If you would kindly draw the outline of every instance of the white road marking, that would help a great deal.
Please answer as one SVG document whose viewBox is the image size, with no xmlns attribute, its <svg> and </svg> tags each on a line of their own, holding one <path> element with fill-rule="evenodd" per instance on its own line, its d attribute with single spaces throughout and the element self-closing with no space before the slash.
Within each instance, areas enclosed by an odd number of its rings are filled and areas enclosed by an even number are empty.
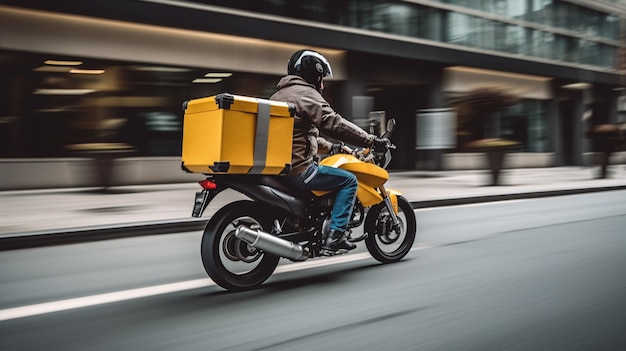
<svg viewBox="0 0 626 351">
<path fill-rule="evenodd" d="M 199 279 L 127 290 L 69 299 L 36 304 L 0 310 L 0 321 L 4 321 L 38 315 L 100 305 L 110 303 L 118 302 L 176 292 L 178 292 L 216 285 L 211 279 L 207 278 Z M 343 263 L 352 262 L 372 257 L 366 252 L 363 253 L 344 255 L 306 262 L 290 264 L 279 266 L 274 273 L 288 272 Z M 411 251 L 426 249 L 426 246 L 415 246 Z"/>
<path fill-rule="evenodd" d="M 215 284 L 211 279 L 200 279 L 180 282 L 114 292 L 63 300 L 11 308 L 0 311 L 0 321 L 2 321 L 31 316 L 74 309 L 99 305 L 108 303 L 124 301 L 128 300 L 181 291 L 210 286 Z"/>
</svg>

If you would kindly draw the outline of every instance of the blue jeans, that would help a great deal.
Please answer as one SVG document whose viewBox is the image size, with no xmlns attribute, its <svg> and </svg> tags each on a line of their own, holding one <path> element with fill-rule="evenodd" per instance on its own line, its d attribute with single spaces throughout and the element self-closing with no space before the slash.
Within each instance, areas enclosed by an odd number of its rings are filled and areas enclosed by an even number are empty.
<svg viewBox="0 0 626 351">
<path fill-rule="evenodd" d="M 342 169 L 332 167 L 316 165 L 315 163 L 308 167 L 306 171 L 297 176 L 291 178 L 290 182 L 296 187 L 307 190 L 337 190 L 334 202 L 331 217 L 330 230 L 345 232 L 348 225 L 355 201 L 358 183 L 355 175 Z"/>
</svg>

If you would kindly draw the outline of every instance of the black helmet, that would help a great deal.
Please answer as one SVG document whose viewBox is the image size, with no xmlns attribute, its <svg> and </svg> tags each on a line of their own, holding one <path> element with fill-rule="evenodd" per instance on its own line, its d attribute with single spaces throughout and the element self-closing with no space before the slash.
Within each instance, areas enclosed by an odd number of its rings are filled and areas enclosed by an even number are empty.
<svg viewBox="0 0 626 351">
<path fill-rule="evenodd" d="M 318 52 L 311 50 L 300 50 L 293 54 L 288 63 L 288 74 L 301 76 L 303 78 L 309 83 L 315 85 L 319 91 L 322 79 L 326 77 L 332 77 L 332 69 L 330 64 L 326 58 Z"/>
</svg>

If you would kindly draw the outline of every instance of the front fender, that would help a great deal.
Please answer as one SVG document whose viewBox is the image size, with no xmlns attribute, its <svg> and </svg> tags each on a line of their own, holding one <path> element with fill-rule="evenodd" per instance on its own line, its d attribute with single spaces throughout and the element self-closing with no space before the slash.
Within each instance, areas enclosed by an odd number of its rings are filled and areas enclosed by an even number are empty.
<svg viewBox="0 0 626 351">
<path fill-rule="evenodd" d="M 373 187 L 368 186 L 361 182 L 359 182 L 359 186 L 357 190 L 357 197 L 364 207 L 370 207 L 379 203 L 383 201 L 383 199 L 379 192 Z M 398 203 L 397 196 L 403 194 L 399 191 L 394 189 L 386 189 L 392 205 L 393 209 L 396 214 L 398 213 Z"/>
<path fill-rule="evenodd" d="M 372 206 L 383 201 L 382 197 L 376 189 L 376 188 L 369 186 L 364 183 L 359 181 L 357 191 L 357 197 L 363 206 L 367 208 Z"/>
</svg>

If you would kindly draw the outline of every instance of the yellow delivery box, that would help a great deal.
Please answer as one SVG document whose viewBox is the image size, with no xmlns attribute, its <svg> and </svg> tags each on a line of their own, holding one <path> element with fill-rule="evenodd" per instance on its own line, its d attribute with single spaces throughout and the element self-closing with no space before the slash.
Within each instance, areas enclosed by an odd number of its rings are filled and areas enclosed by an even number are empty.
<svg viewBox="0 0 626 351">
<path fill-rule="evenodd" d="M 183 104 L 184 113 L 182 153 L 182 167 L 186 172 L 195 173 L 262 174 L 280 174 L 288 172 L 291 168 L 292 137 L 293 131 L 295 107 L 287 103 L 224 93 L 214 96 L 190 100 Z"/>
</svg>

